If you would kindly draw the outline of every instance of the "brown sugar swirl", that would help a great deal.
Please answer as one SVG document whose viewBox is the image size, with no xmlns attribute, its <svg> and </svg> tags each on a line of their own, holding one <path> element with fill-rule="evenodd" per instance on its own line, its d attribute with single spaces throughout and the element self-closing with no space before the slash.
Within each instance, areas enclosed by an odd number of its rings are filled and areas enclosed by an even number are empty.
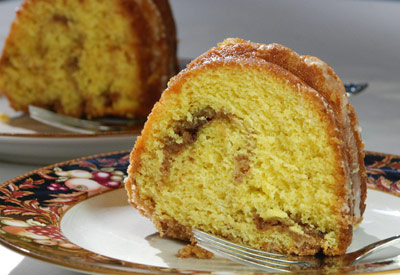
<svg viewBox="0 0 400 275">
<path fill-rule="evenodd" d="M 163 139 L 164 147 L 164 159 L 161 168 L 161 174 L 167 175 L 169 171 L 174 155 L 178 154 L 183 151 L 196 142 L 199 131 L 204 127 L 216 120 L 220 120 L 226 123 L 232 123 L 234 119 L 234 115 L 227 113 L 223 110 L 216 111 L 209 106 L 205 106 L 191 115 L 191 120 L 182 119 L 175 122 L 173 128 L 174 137 L 168 136 Z M 250 168 L 248 154 L 242 154 L 237 155 L 235 158 L 235 180 L 241 182 L 243 178 Z"/>
</svg>

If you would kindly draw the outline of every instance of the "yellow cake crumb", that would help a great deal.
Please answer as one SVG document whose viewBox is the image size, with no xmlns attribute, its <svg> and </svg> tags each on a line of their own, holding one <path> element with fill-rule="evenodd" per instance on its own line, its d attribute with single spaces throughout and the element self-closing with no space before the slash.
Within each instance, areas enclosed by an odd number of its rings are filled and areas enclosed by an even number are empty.
<svg viewBox="0 0 400 275">
<path fill-rule="evenodd" d="M 9 115 L 8 115 L 4 113 L 0 113 L 0 122 L 5 123 L 5 124 L 9 123 L 10 119 Z"/>
<path fill-rule="evenodd" d="M 181 258 L 187 258 L 192 257 L 202 259 L 208 259 L 212 258 L 214 254 L 211 252 L 202 248 L 197 245 L 187 244 L 189 245 L 187 245 L 179 250 L 178 253 L 178 257 Z"/>
</svg>

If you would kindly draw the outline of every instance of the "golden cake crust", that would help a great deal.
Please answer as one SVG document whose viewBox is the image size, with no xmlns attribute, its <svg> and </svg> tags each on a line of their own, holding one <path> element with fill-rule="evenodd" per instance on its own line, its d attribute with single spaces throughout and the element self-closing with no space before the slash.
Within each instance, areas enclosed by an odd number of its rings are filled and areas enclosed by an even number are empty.
<svg viewBox="0 0 400 275">
<path fill-rule="evenodd" d="M 335 181 L 345 183 L 333 190 L 342 201 L 338 200 L 336 205 L 331 205 L 332 209 L 342 208 L 344 204 L 349 206 L 342 209 L 343 220 L 339 221 L 336 228 L 340 228 L 340 235 L 339 246 L 334 250 L 327 249 L 323 244 L 324 236 L 309 232 L 311 236 L 303 246 L 283 247 L 278 244 L 268 243 L 261 244 L 264 249 L 284 253 L 291 253 L 305 255 L 314 254 L 323 249 L 325 254 L 332 255 L 343 254 L 351 242 L 353 225 L 361 221 L 361 216 L 365 206 L 365 170 L 361 150 L 362 144 L 357 127 L 357 120 L 354 111 L 348 103 L 342 83 L 330 67 L 317 58 L 300 56 L 288 48 L 277 44 L 267 45 L 248 42 L 240 39 L 228 39 L 190 63 L 186 69 L 170 80 L 168 87 L 160 100 L 154 107 L 142 132 L 130 156 L 129 176 L 126 181 L 126 189 L 128 190 L 129 202 L 135 206 L 141 213 L 152 220 L 162 235 L 193 241 L 193 237 L 189 226 L 184 226 L 172 219 L 161 219 L 154 214 L 155 205 L 154 201 L 142 198 L 135 179 L 132 175 L 140 171 L 142 163 L 142 154 L 146 152 L 146 141 L 153 137 L 158 119 L 173 97 L 179 94 L 182 86 L 188 79 L 205 71 L 226 66 L 239 67 L 245 70 L 247 66 L 258 70 L 271 72 L 279 78 L 284 78 L 292 86 L 297 88 L 299 92 L 314 106 L 314 110 L 323 118 L 329 127 L 326 129 L 331 137 L 330 144 L 335 149 L 336 169 Z M 299 242 L 304 242 L 304 236 L 291 231 L 289 227 L 276 221 L 275 228 L 279 227 L 280 231 L 290 235 Z M 360 181 L 358 186 L 352 185 L 351 171 L 353 168 L 348 165 L 350 159 L 357 162 Z M 263 219 L 255 220 L 259 230 L 265 230 L 270 226 L 270 222 L 266 223 Z M 357 187 L 361 194 L 359 203 L 352 199 L 356 195 Z M 359 207 L 359 216 L 355 216 L 353 209 Z M 304 62 L 306 58 L 312 60 L 315 64 Z M 223 236 L 228 239 L 232 239 L 232 236 Z M 347 126 L 351 131 L 345 130 Z"/>
<path fill-rule="evenodd" d="M 27 112 L 28 105 L 32 104 L 72 116 L 80 117 L 84 116 L 89 117 L 117 116 L 122 117 L 146 117 L 166 86 L 169 78 L 177 72 L 178 65 L 176 54 L 176 31 L 173 17 L 168 0 L 147 0 L 143 1 L 129 0 L 113 0 L 107 3 L 113 5 L 119 11 L 118 15 L 121 21 L 129 22 L 132 40 L 125 54 L 127 62 L 135 63 L 138 70 L 138 75 L 127 76 L 136 86 L 127 91 L 128 95 L 121 95 L 121 87 L 110 88 L 104 87 L 104 97 L 101 91 L 96 91 L 96 94 L 90 94 L 76 83 L 76 79 L 69 80 L 74 87 L 73 89 L 66 87 L 64 93 L 78 93 L 77 99 L 82 103 L 72 109 L 59 99 L 43 100 L 42 94 L 46 92 L 30 84 L 23 88 L 12 88 L 4 83 L 12 81 L 7 75 L 6 70 L 12 70 L 16 61 L 21 54 L 18 49 L 22 37 L 26 22 L 30 24 L 38 24 L 29 18 L 34 15 L 38 5 L 53 5 L 49 2 L 42 0 L 25 0 L 17 12 L 16 18 L 12 24 L 0 61 L 0 92 L 7 96 L 11 105 L 15 110 Z M 79 59 L 71 54 L 70 61 L 61 69 L 67 71 L 67 75 L 75 75 L 80 62 L 85 59 L 87 54 L 83 50 Z M 58 10 L 53 16 L 53 24 L 64 24 L 68 29 L 70 24 L 74 24 L 75 19 L 71 19 L 66 15 L 60 15 Z M 13 95 L 21 89 L 27 89 L 26 93 L 31 93 L 27 96 L 33 99 L 25 101 Z M 40 64 L 35 73 L 34 67 L 28 69 L 35 75 L 41 70 L 45 70 L 47 64 Z M 120 51 L 119 46 L 115 45 L 109 47 L 104 54 Z M 117 102 L 125 96 L 135 104 L 125 104 Z M 109 80 L 125 78 L 126 76 L 115 74 Z M 83 39 L 89 39 L 91 34 L 82 32 L 78 37 L 89 37 Z M 99 108 L 99 94 L 104 102 Z M 77 5 L 83 6 L 86 2 L 76 1 Z M 35 39 L 41 40 L 41 33 L 37 33 Z M 96 59 L 103 59 L 103 54 L 99 54 Z M 51 71 L 43 71 L 43 74 L 51 74 Z M 39 48 L 37 53 L 29 53 L 33 55 L 40 54 Z M 21 74 L 22 79 L 29 76 Z M 99 25 L 97 31 L 103 31 Z M 40 74 L 35 78 L 41 78 Z M 115 43 L 110 40 L 110 44 Z M 80 47 L 79 42 L 76 47 Z"/>
<path fill-rule="evenodd" d="M 178 67 L 176 52 L 176 29 L 175 24 L 168 0 L 144 1 L 120 0 L 122 5 L 127 12 L 126 16 L 134 18 L 132 21 L 132 27 L 139 36 L 142 43 L 140 46 L 140 62 L 139 66 L 144 69 L 142 71 L 141 81 L 144 85 L 142 93 L 139 98 L 140 102 L 140 107 L 137 112 L 142 117 L 146 117 L 151 110 L 155 102 L 159 99 L 162 92 L 166 86 L 169 78 L 177 73 Z"/>
</svg>

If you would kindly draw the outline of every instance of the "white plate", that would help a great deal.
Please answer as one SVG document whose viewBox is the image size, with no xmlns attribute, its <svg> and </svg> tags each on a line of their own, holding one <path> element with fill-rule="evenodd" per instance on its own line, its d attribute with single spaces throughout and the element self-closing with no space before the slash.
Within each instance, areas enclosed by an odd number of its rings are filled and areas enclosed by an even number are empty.
<svg viewBox="0 0 400 275">
<path fill-rule="evenodd" d="M 0 120 L 0 160 L 22 163 L 41 164 L 49 164 L 53 163 L 90 155 L 121 150 L 127 150 L 133 148 L 137 136 L 140 132 L 141 126 L 134 130 L 121 132 L 107 132 L 96 134 L 80 134 L 63 131 L 40 123 L 31 119 L 26 115 L 20 112 L 16 112 L 9 107 L 7 99 L 0 96 L 0 113 L 8 117 L 10 121 L 4 121 Z"/>
<path fill-rule="evenodd" d="M 103 152 L 109 152 L 121 150 L 125 150 L 133 148 L 136 139 L 136 135 L 109 135 L 86 137 L 66 137 L 68 138 L 53 136 L 55 137 L 38 137 L 2 136 L 0 133 L 0 160 L 21 163 L 38 164 L 48 164 L 89 155 L 97 154 Z"/>
<path fill-rule="evenodd" d="M 113 188 L 121 187 L 129 162 L 129 151 L 125 151 L 98 155 L 56 164 L 25 174 L 0 185 L 0 243 L 20 253 L 67 268 L 84 272 L 105 274 L 160 273 L 237 273 L 253 273 L 254 269 L 217 257 L 207 260 L 201 260 L 192 258 L 184 259 L 177 258 L 177 251 L 186 244 L 172 239 L 159 237 L 151 222 L 139 214 L 136 209 L 128 205 L 125 190 Z M 365 162 L 368 175 L 368 190 L 367 207 L 362 224 L 355 231 L 353 240 L 349 252 L 370 243 L 399 233 L 400 223 L 400 156 L 367 152 Z M 368 258 L 355 267 L 345 268 L 343 272 L 366 273 L 387 270 L 400 272 L 400 262 L 370 265 L 372 261 L 400 255 L 400 246 L 398 245 Z"/>
<path fill-rule="evenodd" d="M 207 271 L 233 271 L 238 272 L 250 269 L 218 257 L 207 260 L 202 260 L 190 258 L 186 259 L 177 258 L 177 251 L 185 245 L 185 243 L 170 239 L 160 238 L 156 230 L 150 221 L 139 214 L 132 206 L 128 205 L 125 190 L 119 189 L 87 200 L 71 208 L 61 220 L 61 230 L 70 241 L 86 249 L 98 254 L 125 261 L 152 266 L 187 270 L 192 269 Z M 399 198 L 379 191 L 369 190 L 367 202 L 368 206 L 364 215 L 364 220 L 359 228 L 354 232 L 354 240 L 348 251 L 353 251 L 367 244 L 399 233 L 400 223 Z M 377 260 L 400 255 L 400 245 L 399 245 L 365 259 L 364 261 Z"/>
</svg>

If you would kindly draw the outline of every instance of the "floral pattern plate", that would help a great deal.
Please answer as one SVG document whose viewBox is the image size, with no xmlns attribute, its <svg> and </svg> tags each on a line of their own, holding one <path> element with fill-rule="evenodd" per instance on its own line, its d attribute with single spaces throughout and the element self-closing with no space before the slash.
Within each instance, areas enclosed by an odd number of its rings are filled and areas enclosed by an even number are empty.
<svg viewBox="0 0 400 275">
<path fill-rule="evenodd" d="M 6 182 L 0 186 L 0 243 L 9 248 L 20 253 L 67 268 L 90 273 L 113 274 L 158 273 L 220 273 L 221 271 L 233 273 L 256 273 L 256 270 L 218 257 L 209 260 L 191 259 L 179 259 L 176 255 L 177 250 L 186 244 L 175 240 L 159 238 L 150 222 L 139 215 L 135 209 L 127 204 L 126 195 L 122 187 L 129 160 L 129 151 L 119 151 L 70 161 L 48 166 L 21 176 Z M 354 241 L 348 250 L 354 250 L 367 243 L 386 236 L 394 235 L 400 224 L 399 218 L 400 174 L 400 156 L 367 152 L 365 161 L 367 168 L 369 193 L 364 221 L 355 233 Z M 400 266 L 393 265 L 361 263 L 357 266 L 345 268 L 342 272 L 363 273 L 381 270 L 393 270 L 400 271 Z M 400 248 L 394 247 L 385 257 L 399 255 Z"/>
</svg>

